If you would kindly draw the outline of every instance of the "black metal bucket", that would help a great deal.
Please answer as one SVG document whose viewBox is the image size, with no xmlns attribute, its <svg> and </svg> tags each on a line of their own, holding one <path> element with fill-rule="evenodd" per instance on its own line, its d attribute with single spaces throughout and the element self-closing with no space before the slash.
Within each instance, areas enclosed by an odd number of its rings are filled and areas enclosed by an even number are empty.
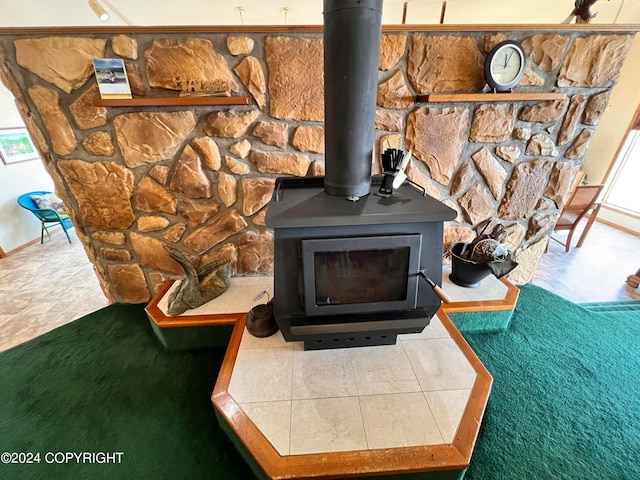
<svg viewBox="0 0 640 480">
<path fill-rule="evenodd" d="M 452 257 L 452 271 L 449 278 L 452 282 L 460 286 L 470 288 L 477 288 L 482 280 L 491 273 L 491 269 L 486 264 L 479 264 L 473 261 L 460 256 L 468 244 L 463 242 L 455 242 L 450 245 L 449 251 Z"/>
</svg>

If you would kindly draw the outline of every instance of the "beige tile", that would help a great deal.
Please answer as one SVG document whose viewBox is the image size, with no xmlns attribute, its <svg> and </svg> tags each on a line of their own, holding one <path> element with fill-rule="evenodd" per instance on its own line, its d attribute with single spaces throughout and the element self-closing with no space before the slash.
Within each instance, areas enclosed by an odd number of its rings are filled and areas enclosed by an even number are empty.
<svg viewBox="0 0 640 480">
<path fill-rule="evenodd" d="M 364 396 L 359 398 L 369 448 L 372 449 L 442 444 L 443 440 L 435 420 L 423 394 L 419 393 L 409 393 L 382 395 Z"/>
<path fill-rule="evenodd" d="M 436 391 L 424 393 L 426 399 L 444 440 L 447 444 L 452 443 L 464 412 L 471 392 L 470 388 L 462 390 Z"/>
<path fill-rule="evenodd" d="M 423 391 L 467 389 L 472 387 L 476 377 L 476 373 L 463 354 L 452 339 L 426 339 L 402 342 Z"/>
<path fill-rule="evenodd" d="M 359 405 L 357 397 L 340 398 L 297 400 L 292 401 L 290 454 L 295 455 L 317 453 L 347 451 L 368 449 Z"/>
<path fill-rule="evenodd" d="M 289 455 L 290 430 L 291 408 L 291 402 L 286 401 L 280 402 L 250 403 L 239 405 L 245 413 L 258 428 L 281 456 Z"/>
<path fill-rule="evenodd" d="M 294 342 L 287 343 L 284 339 L 280 330 L 268 337 L 260 338 L 261 337 L 256 337 L 249 333 L 247 329 L 245 328 L 239 349 L 266 348 L 288 347 L 292 348 L 294 346 Z"/>
<path fill-rule="evenodd" d="M 293 378 L 293 388 L 292 399 L 299 399 L 322 398 L 352 396 L 357 395 L 353 369 L 348 349 L 308 351 L 296 349 L 294 353 Z"/>
<path fill-rule="evenodd" d="M 245 349 L 239 351 L 236 360 L 228 391 L 237 403 L 242 403 L 291 400 L 292 384 L 293 350 L 289 347 L 281 348 Z"/>
<path fill-rule="evenodd" d="M 370 395 L 390 393 L 413 392 L 420 391 L 420 385 L 401 343 L 391 346 L 383 346 L 363 348 L 355 348 L 349 349 L 358 392 L 359 395 Z"/>
<path fill-rule="evenodd" d="M 435 314 L 431 319 L 429 324 L 422 332 L 414 334 L 399 334 L 398 337 L 399 341 L 422 339 L 431 338 L 449 338 L 450 336 L 448 332 L 438 317 Z"/>
</svg>

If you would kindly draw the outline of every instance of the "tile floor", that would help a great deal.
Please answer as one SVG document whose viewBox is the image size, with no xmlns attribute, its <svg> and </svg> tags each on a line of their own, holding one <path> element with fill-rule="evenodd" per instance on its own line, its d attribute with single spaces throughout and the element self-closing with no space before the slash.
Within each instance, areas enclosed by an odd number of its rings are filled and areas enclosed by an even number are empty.
<svg viewBox="0 0 640 480">
<path fill-rule="evenodd" d="M 69 245 L 62 231 L 55 232 L 43 245 L 35 244 L 0 260 L 0 352 L 109 304 L 101 290 L 92 268 L 73 229 L 70 232 L 73 244 Z M 640 290 L 625 286 L 626 277 L 640 268 L 640 238 L 596 221 L 583 247 L 565 253 L 562 245 L 552 242 L 547 253 L 542 258 L 533 283 L 556 293 L 574 302 L 584 302 L 630 300 L 640 300 Z"/>
<path fill-rule="evenodd" d="M 5 350 L 108 305 L 91 265 L 80 242 L 75 234 L 75 230 L 71 229 L 70 233 L 72 244 L 68 243 L 67 238 L 61 230 L 53 233 L 50 239 L 45 236 L 44 244 L 37 243 L 8 256 L 0 260 L 0 351 Z"/>
<path fill-rule="evenodd" d="M 453 440 L 477 375 L 466 356 L 461 352 L 438 318 L 434 317 L 430 325 L 421 334 L 399 335 L 397 345 L 362 348 L 304 351 L 302 342 L 285 342 L 280 332 L 265 339 L 254 338 L 245 329 L 228 389 L 230 395 L 282 456 L 293 455 L 414 446 L 448 444 Z"/>
</svg>

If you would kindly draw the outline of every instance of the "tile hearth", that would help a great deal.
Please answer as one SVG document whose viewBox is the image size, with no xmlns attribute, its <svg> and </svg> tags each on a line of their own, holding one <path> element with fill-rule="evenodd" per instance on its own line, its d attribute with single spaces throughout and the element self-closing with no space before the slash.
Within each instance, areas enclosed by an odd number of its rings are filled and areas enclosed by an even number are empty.
<svg viewBox="0 0 640 480">
<path fill-rule="evenodd" d="M 444 444 L 452 442 L 476 378 L 476 371 L 455 343 L 438 317 L 434 317 L 428 327 L 420 334 L 399 335 L 397 345 L 332 350 L 304 351 L 302 342 L 286 343 L 279 332 L 266 339 L 256 338 L 244 332 L 229 385 L 229 394 L 275 448 L 281 456 L 329 452 Z"/>
</svg>

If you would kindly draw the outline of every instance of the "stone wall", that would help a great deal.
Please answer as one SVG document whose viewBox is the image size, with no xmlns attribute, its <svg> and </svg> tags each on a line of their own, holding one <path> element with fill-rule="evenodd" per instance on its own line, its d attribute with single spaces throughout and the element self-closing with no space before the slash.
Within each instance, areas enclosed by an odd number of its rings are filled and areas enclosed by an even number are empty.
<svg viewBox="0 0 640 480">
<path fill-rule="evenodd" d="M 236 275 L 259 275 L 272 273 L 272 233 L 263 222 L 276 176 L 324 174 L 322 32 L 318 29 L 224 32 L 137 28 L 122 33 L 68 29 L 59 33 L 15 30 L 0 32 L 1 80 L 10 89 L 60 195 L 68 205 L 79 236 L 109 300 L 128 303 L 147 302 L 163 282 L 182 273 L 180 266 L 167 254 L 164 246 L 176 246 L 198 265 L 223 257 L 231 261 Z M 395 31 L 382 35 L 373 173 L 380 172 L 379 152 L 391 146 L 414 150 L 409 176 L 429 193 L 459 211 L 458 219 L 445 226 L 445 243 L 473 238 L 476 230 L 488 221 L 502 222 L 509 231 L 508 241 L 521 264 L 510 279 L 521 284 L 531 279 L 557 217 L 631 45 L 633 32 L 607 31 L 568 30 L 479 32 Z M 235 95 L 251 96 L 252 105 L 233 107 L 94 107 L 98 92 L 91 65 L 94 57 L 123 57 L 134 95 L 151 97 L 172 95 L 224 82 Z M 484 87 L 482 68 L 485 54 L 495 43 L 507 38 L 521 41 L 528 55 L 526 74 L 516 92 L 565 92 L 564 101 L 415 103 L 415 95 L 437 92 L 479 93 Z"/>
</svg>

